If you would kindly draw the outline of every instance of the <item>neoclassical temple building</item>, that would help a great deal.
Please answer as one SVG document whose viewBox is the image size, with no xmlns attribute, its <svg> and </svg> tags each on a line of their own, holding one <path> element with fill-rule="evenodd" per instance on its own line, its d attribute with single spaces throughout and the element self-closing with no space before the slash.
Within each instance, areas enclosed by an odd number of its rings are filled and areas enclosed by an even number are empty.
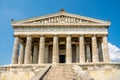
<svg viewBox="0 0 120 80">
<path fill-rule="evenodd" d="M 15 37 L 14 43 L 12 60 L 12 64 L 42 64 L 53 63 L 51 64 L 58 63 L 69 63 L 67 64 L 74 63 L 96 63 L 103 62 L 108 63 L 109 61 L 108 43 L 107 40 L 108 33 L 108 29 L 110 25 L 110 22 L 82 16 L 65 12 L 63 9 L 56 13 L 50 14 L 43 16 L 31 18 L 23 20 L 16 21 L 12 20 L 12 26 L 14 30 L 14 39 Z"/>
</svg>

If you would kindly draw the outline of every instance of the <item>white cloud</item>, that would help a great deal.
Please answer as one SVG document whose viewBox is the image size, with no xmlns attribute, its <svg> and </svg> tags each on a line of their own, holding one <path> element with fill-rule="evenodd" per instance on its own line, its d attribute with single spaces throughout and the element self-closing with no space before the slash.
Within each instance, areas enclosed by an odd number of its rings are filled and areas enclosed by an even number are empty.
<svg viewBox="0 0 120 80">
<path fill-rule="evenodd" d="M 120 62 L 120 48 L 116 47 L 118 46 L 113 45 L 110 43 L 108 43 L 109 50 L 110 60 L 114 62 Z"/>
</svg>

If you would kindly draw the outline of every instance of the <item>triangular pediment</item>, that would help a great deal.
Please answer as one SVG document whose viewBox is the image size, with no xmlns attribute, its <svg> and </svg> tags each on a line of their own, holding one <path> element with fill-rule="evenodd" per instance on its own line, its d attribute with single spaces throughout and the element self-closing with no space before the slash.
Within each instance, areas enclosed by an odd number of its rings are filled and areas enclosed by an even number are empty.
<svg viewBox="0 0 120 80">
<path fill-rule="evenodd" d="M 17 21 L 13 21 L 13 24 L 57 24 L 55 23 L 62 24 L 110 24 L 110 22 L 96 19 L 83 16 L 78 15 L 65 12 L 60 12 L 56 13 L 43 16 L 32 18 L 27 19 L 25 20 Z"/>
</svg>

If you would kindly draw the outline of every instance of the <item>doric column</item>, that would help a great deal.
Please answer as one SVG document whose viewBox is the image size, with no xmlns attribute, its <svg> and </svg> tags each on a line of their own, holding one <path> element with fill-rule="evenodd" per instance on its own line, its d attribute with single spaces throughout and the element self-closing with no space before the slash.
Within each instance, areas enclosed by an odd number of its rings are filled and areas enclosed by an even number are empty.
<svg viewBox="0 0 120 80">
<path fill-rule="evenodd" d="M 87 58 L 87 62 L 91 62 L 91 55 L 90 48 L 90 44 L 86 44 L 86 51 L 87 55 L 86 53 Z"/>
<path fill-rule="evenodd" d="M 48 46 L 50 44 L 45 44 L 45 59 L 44 59 L 46 64 L 47 62 L 48 64 L 48 59 L 49 61 L 48 56 L 49 49 Z"/>
<path fill-rule="evenodd" d="M 25 46 L 21 41 L 20 49 L 19 60 L 19 64 L 24 64 L 24 58 L 25 50 Z"/>
<path fill-rule="evenodd" d="M 40 64 L 44 63 L 44 58 L 45 46 L 45 39 L 44 35 L 42 35 L 40 36 L 39 49 L 39 58 L 38 63 Z"/>
<path fill-rule="evenodd" d="M 80 62 L 79 61 L 79 45 L 77 43 L 76 48 L 76 63 Z"/>
<path fill-rule="evenodd" d="M 85 61 L 85 52 L 84 41 L 84 37 L 85 36 L 81 35 L 79 37 L 79 49 L 80 47 L 79 52 L 79 61 L 80 63 L 84 63 Z"/>
<path fill-rule="evenodd" d="M 101 62 L 103 62 L 103 54 L 102 47 L 102 43 L 100 41 L 98 44 L 98 48 L 99 60 Z"/>
<path fill-rule="evenodd" d="M 103 37 L 103 54 L 104 60 L 103 58 L 104 62 L 109 62 L 109 54 L 108 45 L 107 36 L 105 34 Z"/>
<path fill-rule="evenodd" d="M 72 61 L 72 48 L 71 39 L 71 35 L 68 35 L 66 39 L 66 63 L 71 63 Z"/>
<path fill-rule="evenodd" d="M 34 44 L 33 53 L 33 63 L 36 64 L 38 63 L 38 54 L 39 50 L 38 49 L 38 45 L 36 44 Z"/>
<path fill-rule="evenodd" d="M 56 35 L 54 35 L 53 40 L 53 52 L 52 63 L 58 63 L 59 62 L 59 58 L 58 45 L 58 36 Z"/>
<path fill-rule="evenodd" d="M 31 53 L 32 55 L 31 49 L 32 51 L 31 47 L 32 49 L 32 38 L 29 34 L 29 36 L 27 36 L 26 46 L 25 51 L 25 58 L 24 63 L 27 64 L 31 64 L 32 62 L 32 57 Z"/>
<path fill-rule="evenodd" d="M 18 64 L 18 60 L 19 48 L 19 37 L 15 36 L 14 46 L 13 50 L 12 63 L 13 64 Z"/>
<path fill-rule="evenodd" d="M 99 61 L 98 58 L 98 54 L 97 45 L 96 36 L 94 34 L 92 37 L 92 58 L 93 62 L 98 62 Z"/>
</svg>

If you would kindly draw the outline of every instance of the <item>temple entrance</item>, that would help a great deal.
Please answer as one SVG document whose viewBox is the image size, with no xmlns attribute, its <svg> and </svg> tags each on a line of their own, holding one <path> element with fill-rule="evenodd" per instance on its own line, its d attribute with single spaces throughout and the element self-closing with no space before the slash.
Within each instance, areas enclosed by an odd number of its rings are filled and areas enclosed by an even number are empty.
<svg viewBox="0 0 120 80">
<path fill-rule="evenodd" d="M 59 55 L 59 63 L 65 63 L 65 55 Z"/>
</svg>

